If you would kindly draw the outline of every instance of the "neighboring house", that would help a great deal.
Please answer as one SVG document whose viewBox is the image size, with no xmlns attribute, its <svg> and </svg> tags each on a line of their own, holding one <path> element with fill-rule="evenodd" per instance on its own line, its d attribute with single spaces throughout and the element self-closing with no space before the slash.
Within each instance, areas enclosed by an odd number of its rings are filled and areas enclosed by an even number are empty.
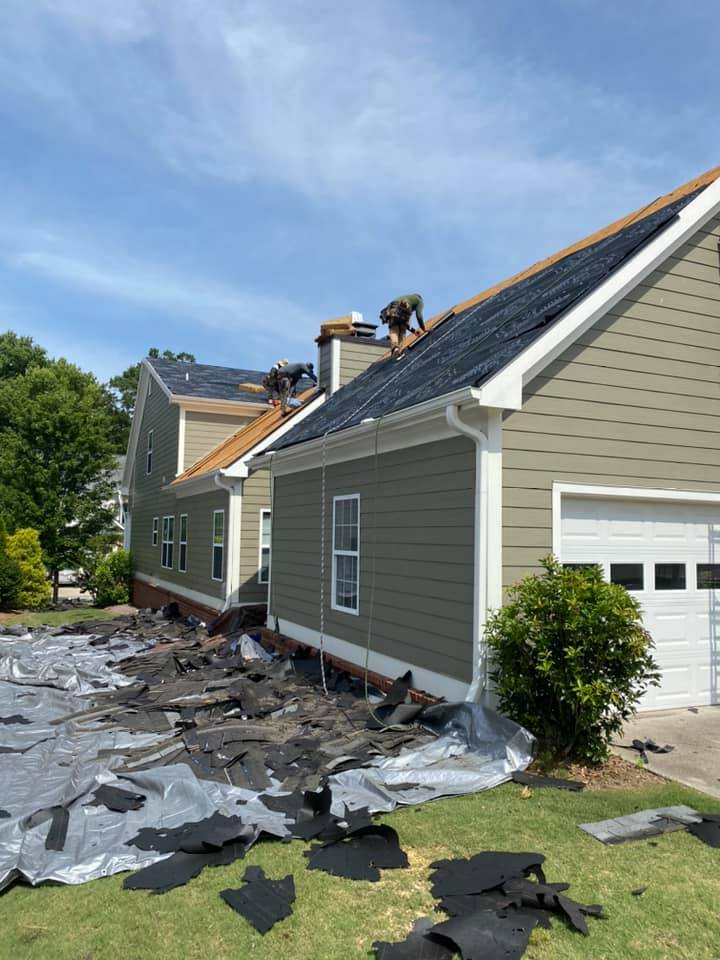
<svg viewBox="0 0 720 960">
<path fill-rule="evenodd" d="M 269 407 L 264 396 L 239 390 L 240 383 L 259 384 L 265 373 L 147 358 L 142 364 L 123 484 L 127 504 L 125 541 L 134 558 L 134 603 L 156 607 L 175 600 L 184 609 L 209 618 L 230 607 L 266 603 L 270 573 L 271 492 L 269 470 L 248 471 L 246 462 L 323 403 L 331 384 L 321 380 L 319 392 L 307 380 L 298 385 L 302 406 L 283 418 L 278 408 Z M 356 349 L 353 341 L 342 351 L 343 369 L 341 377 L 336 370 L 341 354 L 329 365 L 330 374 L 341 381 L 360 364 L 381 355 L 385 347 Z"/>
<path fill-rule="evenodd" d="M 355 378 L 281 437 L 251 465 L 272 470 L 274 479 L 270 612 L 285 634 L 389 677 L 412 668 L 415 685 L 448 698 L 482 698 L 487 686 L 484 626 L 488 612 L 502 604 L 505 587 L 538 568 L 539 559 L 553 551 L 565 563 L 600 563 L 609 579 L 627 587 L 641 602 L 662 672 L 662 686 L 645 697 L 645 709 L 720 702 L 720 172 L 720 167 L 433 320 L 429 334 L 409 347 L 399 361 L 383 359 Z"/>
</svg>

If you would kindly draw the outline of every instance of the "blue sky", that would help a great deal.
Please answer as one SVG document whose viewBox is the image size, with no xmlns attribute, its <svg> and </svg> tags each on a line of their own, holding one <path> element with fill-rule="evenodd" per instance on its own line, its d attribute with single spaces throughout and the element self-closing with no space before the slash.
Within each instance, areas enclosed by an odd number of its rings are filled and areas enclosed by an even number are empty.
<svg viewBox="0 0 720 960">
<path fill-rule="evenodd" d="M 720 130 L 717 121 L 718 8 L 708 0 L 690 3 L 599 0 L 395 2 L 245 2 L 241 0 L 4 0 L 0 49 L 0 82 L 2 215 L 0 219 L 0 327 L 21 331 L 105 379 L 145 354 L 149 346 L 192 351 L 203 362 L 265 368 L 281 354 L 309 360 L 320 321 L 356 309 L 370 319 L 397 293 L 421 291 L 431 314 L 446 308 L 720 162 Z"/>
</svg>

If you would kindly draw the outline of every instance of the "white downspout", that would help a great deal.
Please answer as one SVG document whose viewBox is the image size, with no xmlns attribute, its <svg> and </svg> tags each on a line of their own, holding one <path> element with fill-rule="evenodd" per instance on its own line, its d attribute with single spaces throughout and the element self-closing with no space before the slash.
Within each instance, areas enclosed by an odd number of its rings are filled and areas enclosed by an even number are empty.
<svg viewBox="0 0 720 960">
<path fill-rule="evenodd" d="M 460 418 L 460 408 L 458 404 L 449 404 L 446 408 L 446 419 L 449 425 L 459 433 L 470 438 L 475 443 L 475 488 L 474 507 L 475 513 L 473 591 L 473 645 L 475 653 L 472 666 L 472 680 L 466 695 L 466 701 L 479 702 L 486 686 L 486 667 L 487 655 L 484 637 L 488 605 L 488 464 L 487 435 L 480 430 L 470 426 Z"/>
</svg>

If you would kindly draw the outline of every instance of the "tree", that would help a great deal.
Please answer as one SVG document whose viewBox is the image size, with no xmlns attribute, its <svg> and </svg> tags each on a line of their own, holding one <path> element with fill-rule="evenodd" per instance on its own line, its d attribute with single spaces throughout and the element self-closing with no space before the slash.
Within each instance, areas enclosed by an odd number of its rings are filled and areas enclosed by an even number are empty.
<svg viewBox="0 0 720 960">
<path fill-rule="evenodd" d="M 137 394 L 141 365 L 139 361 L 108 381 L 107 388 L 112 401 L 116 423 L 116 432 L 118 436 L 118 452 L 125 452 Z M 169 350 L 164 350 L 161 356 L 159 348 L 153 347 L 148 350 L 148 356 L 152 358 L 159 358 L 175 362 L 195 362 L 196 358 L 193 354 L 183 351 L 176 353 Z"/>
<path fill-rule="evenodd" d="M 0 518 L 0 610 L 11 610 L 16 606 L 21 582 L 21 573 L 19 565 L 16 560 L 9 556 L 7 550 L 7 534 L 4 524 Z"/>
<path fill-rule="evenodd" d="M 53 575 L 57 593 L 57 573 L 61 568 L 77 566 L 87 539 L 107 528 L 113 516 L 104 504 L 113 496 L 107 475 L 115 463 L 111 418 L 103 389 L 92 376 L 64 360 L 55 360 L 44 366 L 29 366 L 23 374 L 0 382 L 0 503 L 11 528 L 32 527 L 39 532 L 45 560 Z"/>
<path fill-rule="evenodd" d="M 46 606 L 50 601 L 52 590 L 46 574 L 38 532 L 31 528 L 20 528 L 7 538 L 7 555 L 18 564 L 21 576 L 20 585 L 16 602 L 20 609 L 34 609 Z"/>
<path fill-rule="evenodd" d="M 0 335 L 0 382 L 23 374 L 32 366 L 47 366 L 50 361 L 45 350 L 41 347 L 35 344 L 32 338 L 19 336 L 10 330 Z"/>
<path fill-rule="evenodd" d="M 605 581 L 598 566 L 582 569 L 563 568 L 553 556 L 543 559 L 544 574 L 526 577 L 509 589 L 509 602 L 489 619 L 484 635 L 495 667 L 490 674 L 498 696 L 500 710 L 532 731 L 538 737 L 542 753 L 547 761 L 570 757 L 587 762 L 599 762 L 607 757 L 610 740 L 636 711 L 637 702 L 650 686 L 659 686 L 659 674 L 651 653 L 653 641 L 642 625 L 640 605 L 623 587 Z"/>
</svg>

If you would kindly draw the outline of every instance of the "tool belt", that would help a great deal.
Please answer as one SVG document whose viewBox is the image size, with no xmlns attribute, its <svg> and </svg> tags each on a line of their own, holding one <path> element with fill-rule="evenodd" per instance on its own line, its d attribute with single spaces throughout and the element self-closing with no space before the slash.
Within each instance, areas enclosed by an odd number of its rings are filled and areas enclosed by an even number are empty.
<svg viewBox="0 0 720 960">
<path fill-rule="evenodd" d="M 380 319 L 390 327 L 400 326 L 405 327 L 409 326 L 412 314 L 412 309 L 408 303 L 404 301 L 393 301 L 380 312 Z"/>
</svg>

